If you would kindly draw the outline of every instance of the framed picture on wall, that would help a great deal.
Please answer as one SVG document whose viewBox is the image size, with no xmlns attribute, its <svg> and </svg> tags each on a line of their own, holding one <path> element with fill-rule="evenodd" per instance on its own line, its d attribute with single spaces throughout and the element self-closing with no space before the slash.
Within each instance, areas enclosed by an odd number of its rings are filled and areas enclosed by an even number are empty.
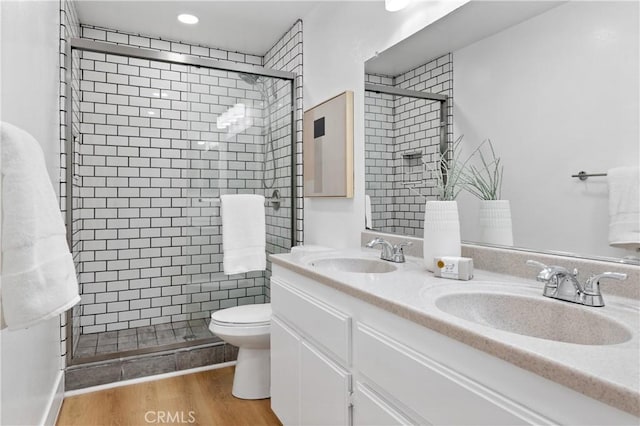
<svg viewBox="0 0 640 426">
<path fill-rule="evenodd" d="M 336 197 L 353 198 L 353 91 L 346 91 L 304 112 L 303 123 L 303 154 L 304 176 L 304 197 Z"/>
</svg>

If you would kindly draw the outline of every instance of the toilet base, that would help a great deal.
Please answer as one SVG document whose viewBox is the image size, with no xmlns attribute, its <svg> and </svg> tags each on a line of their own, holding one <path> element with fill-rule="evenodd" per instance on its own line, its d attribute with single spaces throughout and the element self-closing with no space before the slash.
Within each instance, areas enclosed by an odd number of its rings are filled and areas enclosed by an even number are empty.
<svg viewBox="0 0 640 426">
<path fill-rule="evenodd" d="M 239 350 L 236 364 L 233 384 L 232 395 L 241 399 L 264 399 L 270 397 L 270 349 L 250 349 L 241 347 Z"/>
</svg>

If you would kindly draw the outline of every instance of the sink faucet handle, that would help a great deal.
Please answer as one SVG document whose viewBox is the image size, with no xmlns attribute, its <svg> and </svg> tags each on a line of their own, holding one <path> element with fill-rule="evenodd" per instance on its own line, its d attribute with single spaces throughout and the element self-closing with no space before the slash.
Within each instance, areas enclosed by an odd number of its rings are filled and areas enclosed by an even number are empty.
<svg viewBox="0 0 640 426">
<path fill-rule="evenodd" d="M 536 267 L 542 269 L 547 269 L 548 267 L 547 265 L 537 261 L 533 260 L 529 259 L 531 260 L 527 260 L 526 263 L 529 266 Z"/>
<path fill-rule="evenodd" d="M 409 241 L 404 241 L 406 242 L 402 242 L 394 246 L 394 250 L 399 251 L 401 251 L 403 247 L 409 247 L 413 245 L 413 243 Z"/>
<path fill-rule="evenodd" d="M 556 276 L 571 276 L 574 278 L 578 276 L 578 270 L 579 269 L 575 268 L 571 271 L 561 266 L 557 266 L 547 265 L 537 261 L 533 260 L 527 260 L 526 263 L 529 266 L 540 268 L 540 271 L 538 277 L 538 281 L 547 281 Z"/>
<path fill-rule="evenodd" d="M 551 272 L 552 267 L 540 262 L 533 260 L 527 260 L 526 263 L 529 266 L 533 267 L 538 268 L 539 271 L 537 277 L 536 275 L 536 280 L 542 282 L 549 283 L 552 277 Z"/>
<path fill-rule="evenodd" d="M 628 274 L 622 273 L 608 272 L 604 272 L 604 273 L 593 275 L 587 280 L 585 287 L 585 293 L 591 295 L 600 295 L 599 283 L 600 285 L 600 280 L 605 279 L 626 280 Z"/>
<path fill-rule="evenodd" d="M 382 240 L 383 239 L 379 236 L 376 236 L 375 238 L 370 241 L 365 245 L 370 248 L 371 248 L 375 245 L 380 243 Z"/>
<path fill-rule="evenodd" d="M 604 272 L 605 273 L 598 274 L 593 276 L 592 279 L 597 280 L 604 278 L 620 280 L 626 280 L 628 274 L 624 273 Z"/>
<path fill-rule="evenodd" d="M 572 276 L 574 279 L 578 272 L 578 271 L 574 269 L 573 273 L 565 268 L 558 266 L 547 265 L 534 260 L 527 260 L 526 264 L 529 266 L 535 267 L 539 269 L 536 279 L 537 281 L 545 283 L 545 291 L 557 288 L 558 282 L 561 276 Z"/>
<path fill-rule="evenodd" d="M 392 256 L 392 260 L 393 262 L 402 263 L 406 261 L 405 256 L 403 251 L 403 247 L 407 246 L 411 246 L 414 244 L 411 242 L 405 241 L 393 246 Z"/>
</svg>

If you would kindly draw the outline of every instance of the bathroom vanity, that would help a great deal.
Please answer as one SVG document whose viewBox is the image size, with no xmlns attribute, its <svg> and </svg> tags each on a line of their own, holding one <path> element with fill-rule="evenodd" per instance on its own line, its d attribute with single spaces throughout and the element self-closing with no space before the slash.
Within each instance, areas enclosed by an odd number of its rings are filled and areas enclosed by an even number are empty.
<svg viewBox="0 0 640 426">
<path fill-rule="evenodd" d="M 445 424 L 465 425 L 568 424 L 638 424 L 640 387 L 638 337 L 639 314 L 636 300 L 609 296 L 605 308 L 589 308 L 544 298 L 538 282 L 478 270 L 473 281 L 462 282 L 436 278 L 425 270 L 420 259 L 408 257 L 405 264 L 380 263 L 378 251 L 363 249 L 317 253 L 305 256 L 290 254 L 272 256 L 271 300 L 273 311 L 271 338 L 272 409 L 285 425 L 329 424 L 334 425 Z"/>
</svg>

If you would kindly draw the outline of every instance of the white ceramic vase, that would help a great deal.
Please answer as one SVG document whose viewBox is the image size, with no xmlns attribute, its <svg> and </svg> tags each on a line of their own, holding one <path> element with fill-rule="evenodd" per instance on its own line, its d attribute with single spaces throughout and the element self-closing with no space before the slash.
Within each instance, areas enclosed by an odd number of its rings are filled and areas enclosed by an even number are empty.
<svg viewBox="0 0 640 426">
<path fill-rule="evenodd" d="M 425 265 L 429 271 L 433 271 L 434 267 L 433 263 L 434 257 L 447 256 L 453 256 L 457 257 L 461 256 L 461 247 L 460 228 L 457 201 L 427 201 L 425 207 L 425 211 L 423 249 Z"/>
<path fill-rule="evenodd" d="M 509 246 L 513 246 L 513 236 L 510 203 L 508 200 L 481 200 L 479 213 L 480 231 L 480 241 L 484 243 L 491 244 Z"/>
</svg>

